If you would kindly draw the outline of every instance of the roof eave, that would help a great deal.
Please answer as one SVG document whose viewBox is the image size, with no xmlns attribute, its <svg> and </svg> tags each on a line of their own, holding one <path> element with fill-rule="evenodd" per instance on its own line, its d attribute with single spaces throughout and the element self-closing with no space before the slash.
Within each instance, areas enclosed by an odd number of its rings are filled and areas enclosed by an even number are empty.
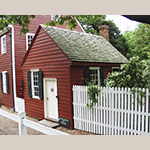
<svg viewBox="0 0 150 150">
<path fill-rule="evenodd" d="M 6 28 L 2 31 L 0 32 L 0 36 L 1 36 L 7 33 L 11 28 L 12 27 L 8 27 Z"/>
</svg>

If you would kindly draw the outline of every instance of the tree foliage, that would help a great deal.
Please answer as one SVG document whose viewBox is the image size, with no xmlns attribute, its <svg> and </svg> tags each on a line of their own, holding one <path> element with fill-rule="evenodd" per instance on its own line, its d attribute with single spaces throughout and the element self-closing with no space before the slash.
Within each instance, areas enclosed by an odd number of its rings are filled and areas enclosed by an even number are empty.
<svg viewBox="0 0 150 150">
<path fill-rule="evenodd" d="M 64 15 L 58 16 L 60 15 L 55 15 L 55 17 L 53 18 L 54 19 L 49 22 L 45 23 L 45 25 L 52 26 L 56 26 L 56 24 L 60 25 L 64 25 L 65 24 L 67 28 L 72 30 L 73 29 L 77 27 L 77 23 L 75 19 L 75 16 L 71 15 L 67 15 L 63 16 Z M 64 22 L 68 21 L 67 22 L 67 23 Z"/>
<path fill-rule="evenodd" d="M 35 18 L 35 15 L 0 15 L 0 30 L 2 30 L 8 26 L 10 24 L 20 24 L 18 25 L 22 27 L 22 28 L 20 32 L 21 35 L 23 33 L 24 34 L 28 32 L 29 30 L 30 17 L 31 18 Z"/>
<path fill-rule="evenodd" d="M 126 38 L 122 35 L 120 31 L 114 22 L 110 20 L 106 21 L 108 20 L 106 20 L 102 22 L 102 25 L 108 25 L 109 27 L 109 40 L 112 45 L 126 57 L 129 58 L 127 57 L 129 52 L 129 47 L 127 41 L 126 43 Z"/>
<path fill-rule="evenodd" d="M 98 28 L 101 24 L 102 26 L 103 21 L 105 21 L 106 17 L 106 15 L 77 15 L 76 17 L 87 34 L 88 33 L 99 35 L 99 32 Z"/>
<path fill-rule="evenodd" d="M 140 23 L 137 28 L 133 31 L 126 31 L 123 36 L 125 37 L 127 42 L 129 46 L 129 54 L 128 52 L 129 57 L 138 56 L 141 58 L 139 59 L 148 59 L 150 54 L 150 25 L 148 24 L 144 24 Z"/>
<path fill-rule="evenodd" d="M 145 88 L 150 88 L 150 75 L 149 77 L 150 71 L 150 60 L 141 60 L 139 56 L 135 56 L 131 58 L 127 64 L 123 64 L 121 67 L 121 71 L 119 72 L 115 72 L 110 74 L 109 73 L 106 81 L 106 85 L 110 87 L 127 87 L 134 88 L 138 87 Z"/>
<path fill-rule="evenodd" d="M 121 66 L 121 72 L 116 72 L 108 75 L 107 81 L 106 82 L 107 86 L 128 87 L 134 87 L 149 88 L 150 90 L 150 25 L 141 23 L 141 25 L 140 23 L 137 29 L 135 29 L 132 33 L 131 31 L 125 32 L 124 37 L 126 38 L 129 45 L 129 51 L 131 52 L 130 57 L 131 57 L 128 63 Z"/>
<path fill-rule="evenodd" d="M 136 46 L 135 42 L 134 35 L 133 31 L 125 31 L 125 33 L 123 35 L 126 40 L 127 46 L 128 44 L 128 51 L 127 55 L 126 55 L 128 59 L 134 56 L 134 54 L 133 50 Z"/>
<path fill-rule="evenodd" d="M 135 48 L 133 50 L 134 55 L 138 56 L 142 59 L 148 59 L 150 54 L 150 25 L 148 24 L 146 24 L 140 23 L 137 29 L 136 28 L 134 32 Z"/>
</svg>

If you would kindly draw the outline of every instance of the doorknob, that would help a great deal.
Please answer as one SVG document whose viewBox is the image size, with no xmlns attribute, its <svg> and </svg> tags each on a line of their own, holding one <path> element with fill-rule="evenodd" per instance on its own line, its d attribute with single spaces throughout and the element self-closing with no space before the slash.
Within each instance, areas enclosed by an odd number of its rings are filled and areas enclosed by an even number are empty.
<svg viewBox="0 0 150 150">
<path fill-rule="evenodd" d="M 47 99 L 48 100 L 49 100 L 48 96 Z"/>
<path fill-rule="evenodd" d="M 55 97 L 58 98 L 58 96 Z"/>
</svg>

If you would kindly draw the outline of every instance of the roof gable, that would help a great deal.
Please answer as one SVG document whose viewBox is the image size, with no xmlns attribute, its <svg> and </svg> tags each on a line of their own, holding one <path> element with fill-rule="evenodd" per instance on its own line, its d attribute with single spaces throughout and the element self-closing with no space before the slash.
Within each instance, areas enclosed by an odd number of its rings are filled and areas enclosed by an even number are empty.
<svg viewBox="0 0 150 150">
<path fill-rule="evenodd" d="M 126 63 L 128 60 L 115 48 L 104 38 L 101 36 L 94 35 L 85 33 L 78 32 L 60 28 L 47 26 L 41 26 L 65 53 L 71 60 L 71 61 L 84 62 L 95 62 L 114 63 Z"/>
</svg>

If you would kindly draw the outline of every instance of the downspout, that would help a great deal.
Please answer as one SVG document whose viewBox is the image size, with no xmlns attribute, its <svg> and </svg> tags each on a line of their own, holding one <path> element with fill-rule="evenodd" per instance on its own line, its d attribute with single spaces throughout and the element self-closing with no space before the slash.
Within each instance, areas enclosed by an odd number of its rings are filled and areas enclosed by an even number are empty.
<svg viewBox="0 0 150 150">
<path fill-rule="evenodd" d="M 10 41 L 11 57 L 11 73 L 12 87 L 12 92 L 13 106 L 13 112 L 15 112 L 15 108 L 14 95 L 14 90 L 13 85 L 14 87 L 13 76 L 13 68 L 12 64 L 13 66 L 12 61 L 12 29 L 9 29 L 11 30 L 7 30 L 9 31 Z"/>
<path fill-rule="evenodd" d="M 16 103 L 16 86 L 15 71 L 15 53 L 14 38 L 14 26 L 10 24 L 9 23 L 8 27 L 11 27 L 11 63 L 12 77 L 12 83 L 13 89 L 12 87 L 13 91 L 12 89 L 13 94 L 13 98 L 14 110 L 15 112 L 16 107 L 15 109 Z"/>
</svg>

